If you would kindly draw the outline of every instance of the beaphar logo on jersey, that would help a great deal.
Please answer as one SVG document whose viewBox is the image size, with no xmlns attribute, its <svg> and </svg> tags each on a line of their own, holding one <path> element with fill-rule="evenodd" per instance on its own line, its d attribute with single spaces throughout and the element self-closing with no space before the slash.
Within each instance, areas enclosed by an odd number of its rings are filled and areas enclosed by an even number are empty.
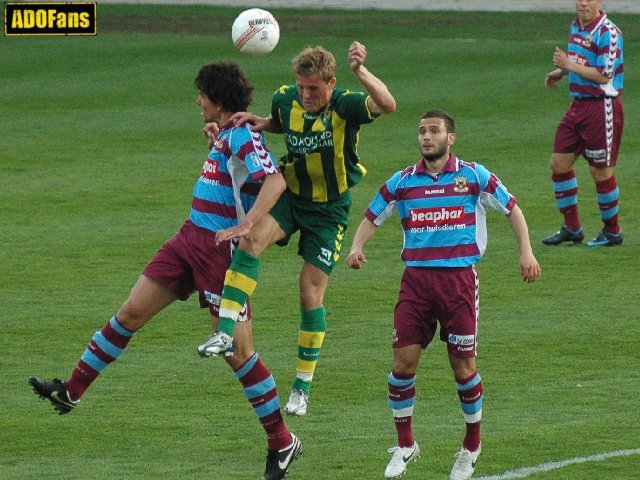
<svg viewBox="0 0 640 480">
<path fill-rule="evenodd" d="M 218 178 L 219 170 L 219 162 L 211 159 L 207 158 L 204 163 L 201 176 L 206 179 L 210 180 L 214 180 Z"/>
<path fill-rule="evenodd" d="M 5 20 L 5 36 L 61 35 L 70 36 L 97 35 L 97 17 L 96 12 L 97 2 L 37 3 L 12 3 L 6 2 L 4 6 Z"/>
<path fill-rule="evenodd" d="M 409 212 L 409 228 L 415 228 L 438 225 L 451 224 L 460 224 L 464 222 L 464 207 L 460 206 L 454 207 L 444 207 L 432 208 L 414 209 Z"/>
</svg>

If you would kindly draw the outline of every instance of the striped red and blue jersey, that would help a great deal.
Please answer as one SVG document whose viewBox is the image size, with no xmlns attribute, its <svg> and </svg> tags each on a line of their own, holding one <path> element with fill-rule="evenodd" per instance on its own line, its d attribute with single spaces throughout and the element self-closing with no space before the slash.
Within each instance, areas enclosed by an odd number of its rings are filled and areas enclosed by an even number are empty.
<svg viewBox="0 0 640 480">
<path fill-rule="evenodd" d="M 611 79 L 608 83 L 603 85 L 587 80 L 575 73 L 569 72 L 568 77 L 570 88 L 570 96 L 579 98 L 616 97 L 622 93 L 624 72 L 623 63 L 623 37 L 621 32 L 615 24 L 609 20 L 606 14 L 601 11 L 599 16 L 583 28 L 577 18 L 571 25 L 568 49 L 568 55 L 571 62 L 590 67 L 594 67 L 601 73 Z"/>
<path fill-rule="evenodd" d="M 231 122 L 221 128 L 217 139 L 205 160 L 201 174 L 194 187 L 190 219 L 197 226 L 213 231 L 229 228 L 237 225 L 254 203 L 259 191 L 264 176 L 279 173 L 276 161 L 266 145 L 262 133 L 251 131 L 247 125 L 235 127 Z"/>
<path fill-rule="evenodd" d="M 488 208 L 492 208 L 506 215 L 514 208 L 516 201 L 499 179 L 480 164 L 466 162 L 451 155 L 442 171 L 434 176 L 427 171 L 423 160 L 396 173 L 383 184 L 366 211 L 364 215 L 378 227 L 397 211 L 400 217 L 404 235 L 404 242 L 401 257 L 406 267 L 470 267 L 480 259 L 486 248 L 487 240 L 486 217 Z"/>
</svg>

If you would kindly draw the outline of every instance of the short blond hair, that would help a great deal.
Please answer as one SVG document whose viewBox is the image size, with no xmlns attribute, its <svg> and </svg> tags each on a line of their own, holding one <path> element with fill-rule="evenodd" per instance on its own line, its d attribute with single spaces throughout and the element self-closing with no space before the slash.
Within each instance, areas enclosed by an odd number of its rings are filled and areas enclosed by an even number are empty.
<svg viewBox="0 0 640 480">
<path fill-rule="evenodd" d="M 294 73 L 301 76 L 306 77 L 310 76 L 316 73 L 320 73 L 322 79 L 328 81 L 336 76 L 336 60 L 332 53 L 320 46 L 308 47 L 301 51 L 292 61 L 292 65 Z"/>
</svg>

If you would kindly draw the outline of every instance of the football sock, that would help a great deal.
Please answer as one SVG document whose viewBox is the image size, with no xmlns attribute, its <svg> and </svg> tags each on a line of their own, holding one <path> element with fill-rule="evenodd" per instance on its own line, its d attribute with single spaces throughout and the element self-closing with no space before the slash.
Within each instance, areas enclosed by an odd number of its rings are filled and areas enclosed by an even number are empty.
<svg viewBox="0 0 640 480">
<path fill-rule="evenodd" d="M 416 387 L 416 375 L 402 375 L 392 371 L 388 376 L 388 404 L 392 411 L 398 438 L 398 446 L 404 448 L 414 445 L 414 440 L 411 423 L 415 403 Z"/>
<path fill-rule="evenodd" d="M 620 194 L 616 179 L 613 174 L 609 179 L 596 183 L 597 200 L 601 218 L 604 224 L 604 230 L 613 234 L 620 234 L 620 228 L 618 221 L 619 205 L 619 198 Z"/>
<path fill-rule="evenodd" d="M 219 318 L 219 325 L 218 330 L 232 337 L 235 326 L 235 323 L 247 300 L 253 292 L 257 284 L 260 262 L 260 258 L 247 253 L 240 249 L 236 249 L 233 255 L 231 264 L 226 272 L 220 307 Z"/>
<path fill-rule="evenodd" d="M 293 388 L 304 391 L 309 395 L 311 383 L 325 335 L 326 329 L 326 309 L 322 306 L 312 310 L 301 310 L 301 320 L 298 338 L 298 347 L 297 376 Z"/>
<path fill-rule="evenodd" d="M 477 450 L 480 445 L 480 423 L 482 415 L 483 397 L 483 386 L 479 373 L 475 372 L 472 376 L 461 381 L 456 380 L 456 386 L 466 424 L 466 432 L 463 444 L 464 448 L 472 452 Z"/>
<path fill-rule="evenodd" d="M 555 195 L 556 206 L 564 216 L 564 225 L 570 230 L 574 232 L 580 230 L 581 226 L 579 218 L 578 207 L 578 184 L 574 169 L 561 174 L 552 174 L 553 188 Z"/>
<path fill-rule="evenodd" d="M 70 399 L 74 401 L 79 400 L 86 390 L 103 371 L 111 363 L 121 356 L 135 332 L 127 329 L 120 324 L 114 315 L 101 330 L 95 332 L 90 343 L 72 373 L 71 377 L 67 383 L 67 392 Z"/>
<path fill-rule="evenodd" d="M 285 448 L 291 444 L 292 439 L 281 414 L 278 395 L 275 382 L 271 373 L 261 361 L 257 353 L 234 372 L 243 386 L 244 392 L 255 412 L 267 435 L 268 449 L 272 450 Z"/>
</svg>

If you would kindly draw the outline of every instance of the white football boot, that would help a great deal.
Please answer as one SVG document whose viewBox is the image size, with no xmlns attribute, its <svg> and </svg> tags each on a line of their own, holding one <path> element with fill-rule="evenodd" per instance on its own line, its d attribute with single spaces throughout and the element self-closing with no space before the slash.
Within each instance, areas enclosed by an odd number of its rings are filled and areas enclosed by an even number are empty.
<svg viewBox="0 0 640 480">
<path fill-rule="evenodd" d="M 207 341 L 196 348 L 199 355 L 204 357 L 213 356 L 232 356 L 234 353 L 233 342 L 233 338 L 223 332 L 214 332 L 207 340 Z"/>
<path fill-rule="evenodd" d="M 285 406 L 285 411 L 286 413 L 298 416 L 302 416 L 306 415 L 308 406 L 308 394 L 301 390 L 295 388 L 291 390 L 291 391 L 287 402 Z"/>
<path fill-rule="evenodd" d="M 475 452 L 471 452 L 463 447 L 456 455 L 456 458 L 450 474 L 450 480 L 466 480 L 470 479 L 475 469 L 477 460 L 481 451 L 480 447 Z"/>
<path fill-rule="evenodd" d="M 384 474 L 385 478 L 394 478 L 402 476 L 406 471 L 408 463 L 415 461 L 420 457 L 420 449 L 418 443 L 414 441 L 413 447 L 393 447 L 388 450 L 389 453 L 393 453 L 393 455 L 385 470 Z"/>
</svg>

